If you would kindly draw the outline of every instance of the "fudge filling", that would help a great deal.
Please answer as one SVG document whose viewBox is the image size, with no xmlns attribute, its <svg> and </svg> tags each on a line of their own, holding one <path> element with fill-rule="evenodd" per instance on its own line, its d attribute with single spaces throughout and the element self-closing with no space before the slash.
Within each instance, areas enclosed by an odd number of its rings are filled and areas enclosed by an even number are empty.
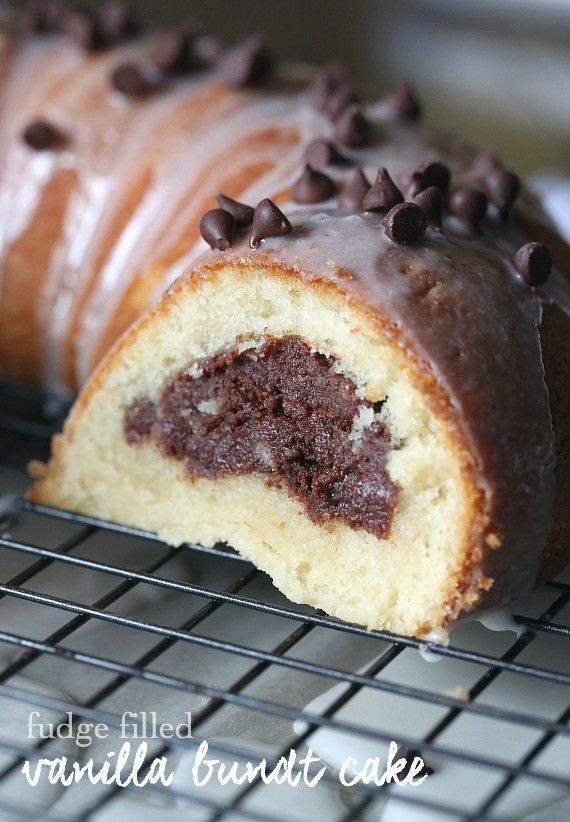
<svg viewBox="0 0 570 822">
<path fill-rule="evenodd" d="M 354 528 L 362 528 L 383 539 L 388 535 L 398 492 L 386 469 L 391 436 L 379 417 L 380 403 L 373 404 L 360 398 L 354 383 L 335 369 L 335 359 L 313 351 L 303 340 L 293 337 L 267 338 L 258 348 L 226 350 L 183 370 L 171 379 L 157 402 L 140 396 L 124 412 L 124 435 L 131 445 L 152 439 L 166 456 L 185 461 L 188 478 L 210 478 L 255 472 L 267 475 L 270 482 L 284 486 L 303 503 L 311 519 L 320 524 L 339 517 Z"/>
</svg>

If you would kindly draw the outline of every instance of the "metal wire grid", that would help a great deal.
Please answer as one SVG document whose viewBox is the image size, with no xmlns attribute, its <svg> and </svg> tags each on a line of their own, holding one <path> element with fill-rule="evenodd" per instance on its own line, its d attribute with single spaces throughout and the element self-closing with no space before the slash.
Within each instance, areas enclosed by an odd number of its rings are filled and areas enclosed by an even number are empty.
<svg viewBox="0 0 570 822">
<path fill-rule="evenodd" d="M 13 598 L 68 613 L 70 620 L 42 640 L 0 629 L 0 642 L 18 649 L 21 653 L 0 671 L 0 696 L 60 712 L 63 717 L 69 711 L 83 719 L 106 723 L 110 728 L 119 727 L 120 714 L 102 710 L 101 703 L 128 682 L 136 680 L 207 698 L 205 706 L 191 713 L 194 741 L 174 738 L 150 754 L 146 766 L 155 758 L 199 742 L 202 726 L 225 706 L 234 705 L 250 712 L 252 723 L 263 714 L 294 722 L 302 719 L 306 729 L 283 738 L 274 763 L 292 749 L 301 751 L 317 728 L 328 728 L 376 741 L 385 749 L 393 735 L 338 718 L 339 711 L 363 688 L 375 689 L 446 709 L 445 715 L 424 738 L 399 737 L 398 744 L 420 751 L 428 762 L 431 755 L 472 766 L 493 769 L 502 775 L 495 790 L 480 798 L 479 807 L 468 814 L 443 799 L 437 802 L 399 791 L 397 801 L 465 820 L 499 819 L 494 813 L 497 802 L 520 777 L 570 791 L 570 779 L 537 768 L 534 761 L 554 738 L 570 736 L 570 689 L 566 708 L 555 721 L 546 720 L 537 713 L 509 710 L 475 701 L 503 671 L 569 687 L 570 675 L 555 669 L 526 664 L 518 657 L 543 632 L 570 639 L 570 628 L 554 620 L 570 600 L 570 585 L 554 581 L 546 586 L 555 598 L 538 618 L 516 617 L 524 632 L 500 657 L 452 646 L 433 646 L 432 653 L 472 663 L 480 667 L 480 677 L 470 689 L 468 701 L 441 693 L 388 681 L 380 675 L 406 648 L 419 648 L 419 641 L 346 624 L 317 612 L 248 597 L 240 592 L 261 574 L 229 548 L 189 545 L 157 551 L 157 558 L 142 571 L 108 561 L 92 561 L 74 553 L 94 532 L 105 532 L 109 537 L 127 535 L 153 541 L 152 534 L 33 504 L 16 495 L 11 502 L 16 517 L 32 514 L 77 525 L 78 532 L 52 549 L 2 536 L 0 540 L 0 553 L 11 552 L 26 556 L 31 564 L 0 586 L 0 598 Z M 29 390 L 0 385 L 0 454 L 4 465 L 20 466 L 26 457 L 46 454 L 48 436 L 63 408 L 57 402 Z M 468 714 L 537 729 L 541 737 L 517 764 L 441 744 L 439 738 L 458 718 Z M 55 657 L 72 666 L 86 666 L 113 674 L 111 679 L 82 704 L 69 703 L 10 684 L 10 680 L 43 655 Z M 289 707 L 286 703 L 248 695 L 245 690 L 272 666 L 346 684 L 346 688 L 322 714 Z M 216 687 L 148 667 L 179 642 L 251 660 L 253 666 L 226 688 Z M 268 652 L 250 645 L 212 638 L 200 633 L 200 625 L 220 608 L 227 606 L 255 611 L 261 632 L 266 616 L 278 616 L 290 622 L 291 632 Z M 382 652 L 365 670 L 357 673 L 295 657 L 295 647 L 317 627 L 339 637 L 344 633 L 376 640 Z M 177 629 L 119 613 L 111 607 L 136 586 L 148 585 L 199 598 L 204 604 Z M 157 637 L 154 645 L 131 664 L 76 650 L 65 643 L 76 631 L 90 621 L 131 628 Z M 89 607 L 75 600 L 36 592 L 27 586 L 41 571 L 52 565 L 73 567 L 78 574 L 89 572 L 110 574 L 118 583 Z M 259 777 L 223 803 L 194 792 L 148 784 L 143 790 L 174 796 L 205 812 L 211 821 L 229 817 L 276 821 L 276 816 L 247 808 L 247 800 L 261 787 Z M 162 567 L 182 551 L 218 564 L 232 561 L 240 570 L 224 590 L 174 580 L 160 574 Z M 0 750 L 14 757 L 0 772 L 0 809 L 16 818 L 37 818 L 37 809 L 1 799 L 3 782 L 20 768 L 24 760 L 40 759 L 48 740 L 42 740 L 31 747 L 0 739 Z M 351 790 L 350 803 L 341 820 L 358 819 L 393 790 L 360 784 Z M 43 819 L 86 820 L 112 803 L 122 789 L 112 785 L 74 815 L 42 814 Z M 213 752 L 239 760 L 256 759 L 256 755 L 230 744 L 209 743 Z M 335 775 L 327 772 L 323 781 L 338 786 Z"/>
</svg>

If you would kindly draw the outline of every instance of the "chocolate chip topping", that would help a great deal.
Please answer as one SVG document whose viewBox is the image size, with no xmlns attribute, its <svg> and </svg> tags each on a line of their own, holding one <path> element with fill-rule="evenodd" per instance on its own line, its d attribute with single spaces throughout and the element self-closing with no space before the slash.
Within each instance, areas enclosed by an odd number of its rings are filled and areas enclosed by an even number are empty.
<svg viewBox="0 0 570 822">
<path fill-rule="evenodd" d="M 224 48 L 222 42 L 218 39 L 212 36 L 206 35 L 202 35 L 197 38 L 194 44 L 194 49 L 196 57 L 200 64 L 206 67 L 212 68 L 217 67 L 224 55 Z"/>
<path fill-rule="evenodd" d="M 309 144 L 305 151 L 304 160 L 314 168 L 320 169 L 330 165 L 343 165 L 349 161 L 338 151 L 334 143 L 323 139 L 316 139 Z"/>
<path fill-rule="evenodd" d="M 393 207 L 384 219 L 383 224 L 386 235 L 391 241 L 401 245 L 413 245 L 419 242 L 425 234 L 427 226 L 427 222 L 422 209 L 417 204 L 406 202 L 397 205 Z"/>
<path fill-rule="evenodd" d="M 352 85 L 348 80 L 340 84 L 328 97 L 324 106 L 324 112 L 331 120 L 336 120 L 345 109 L 350 105 L 360 103 L 360 98 Z"/>
<path fill-rule="evenodd" d="M 384 98 L 383 102 L 395 119 L 415 121 L 420 118 L 422 110 L 414 88 L 409 81 L 404 80 L 397 86 L 391 94 Z"/>
<path fill-rule="evenodd" d="M 451 178 L 450 172 L 447 166 L 438 161 L 426 161 L 419 166 L 412 174 L 406 192 L 407 196 L 410 198 L 417 196 L 420 192 L 429 187 L 436 186 L 445 194 L 448 190 Z"/>
<path fill-rule="evenodd" d="M 218 207 L 205 213 L 200 222 L 200 232 L 205 241 L 209 244 L 212 249 L 216 249 L 220 251 L 225 251 L 229 249 L 231 245 L 231 240 L 234 234 L 236 225 L 235 219 L 230 212 Z"/>
<path fill-rule="evenodd" d="M 188 32 L 176 32 L 165 36 L 158 48 L 154 57 L 154 66 L 166 74 L 183 75 L 190 73 L 200 67 L 200 61 L 195 52 L 195 34 Z"/>
<path fill-rule="evenodd" d="M 114 45 L 127 39 L 135 36 L 139 33 L 140 27 L 135 17 L 131 4 L 120 0 L 111 0 L 104 4 L 98 14 L 99 26 L 105 42 L 108 45 Z"/>
<path fill-rule="evenodd" d="M 489 199 L 499 210 L 501 217 L 506 220 L 511 210 L 513 204 L 520 190 L 520 181 L 517 175 L 504 169 L 495 169 L 488 174 L 484 182 L 484 190 Z"/>
<path fill-rule="evenodd" d="M 521 247 L 514 256 L 513 261 L 514 265 L 527 282 L 533 287 L 542 285 L 547 279 L 550 274 L 552 267 L 552 258 L 548 247 L 540 243 L 532 242 Z"/>
<path fill-rule="evenodd" d="M 382 167 L 378 172 L 376 181 L 363 198 L 362 206 L 365 211 L 388 211 L 398 204 L 403 202 L 404 198 L 401 192 L 394 183 L 387 170 Z"/>
<path fill-rule="evenodd" d="M 486 196 L 480 191 L 476 189 L 465 187 L 460 187 L 451 192 L 448 198 L 448 207 L 450 211 L 467 229 L 473 233 L 478 233 L 482 222 L 486 214 L 488 202 Z"/>
<path fill-rule="evenodd" d="M 360 167 L 357 167 L 350 176 L 341 190 L 338 199 L 338 208 L 342 213 L 358 212 L 363 209 L 363 200 L 371 186 Z"/>
<path fill-rule="evenodd" d="M 440 188 L 436 186 L 430 186 L 419 193 L 413 200 L 415 204 L 419 205 L 423 212 L 427 222 L 428 226 L 440 231 L 442 227 L 443 201 L 443 195 Z"/>
<path fill-rule="evenodd" d="M 226 52 L 220 60 L 218 68 L 220 79 L 229 85 L 239 87 L 258 84 L 266 79 L 272 70 L 273 62 L 263 38 L 258 35 L 252 35 Z"/>
<path fill-rule="evenodd" d="M 138 99 L 142 99 L 149 96 L 157 90 L 159 86 L 157 81 L 140 67 L 132 63 L 123 63 L 116 67 L 111 74 L 111 83 L 114 89 L 120 92 L 129 98 Z"/>
<path fill-rule="evenodd" d="M 119 0 L 111 0 L 105 3 L 96 12 L 62 3 L 57 0 L 39 0 L 28 4 L 24 17 L 24 25 L 27 30 L 41 33 L 62 32 L 84 49 L 91 51 L 114 45 L 138 33 L 139 27 L 135 20 L 130 4 Z"/>
<path fill-rule="evenodd" d="M 253 248 L 258 248 L 262 240 L 272 237 L 282 236 L 292 231 L 292 226 L 290 222 L 279 208 L 269 198 L 261 200 L 255 209 L 252 228 L 250 238 L 250 246 Z"/>
<path fill-rule="evenodd" d="M 254 217 L 254 208 L 230 198 L 223 194 L 219 193 L 216 198 L 220 208 L 230 213 L 238 226 L 243 227 L 251 225 Z"/>
<path fill-rule="evenodd" d="M 29 124 L 22 132 L 22 138 L 29 147 L 37 151 L 50 150 L 54 150 L 63 147 L 66 141 L 64 133 L 57 127 L 48 121 L 41 119 L 37 119 Z"/>
<path fill-rule="evenodd" d="M 370 125 L 359 106 L 354 104 L 347 107 L 341 114 L 336 122 L 335 131 L 335 138 L 343 145 L 350 147 L 356 147 L 364 145 L 368 140 L 370 129 Z"/>
<path fill-rule="evenodd" d="M 485 153 L 479 155 L 473 163 L 467 174 L 468 179 L 475 181 L 489 199 L 499 210 L 500 215 L 503 220 L 507 219 L 512 208 L 514 202 L 520 191 L 520 180 L 517 175 L 506 169 L 502 163 L 495 155 Z"/>
<path fill-rule="evenodd" d="M 62 29 L 66 35 L 72 39 L 79 46 L 88 51 L 92 51 L 102 48 L 105 44 L 105 42 L 97 16 L 93 13 L 85 9 L 74 8 L 67 10 L 64 16 L 62 24 Z"/>
<path fill-rule="evenodd" d="M 337 91 L 342 84 L 349 82 L 349 75 L 347 69 L 341 64 L 333 63 L 326 66 L 320 71 L 316 75 L 311 88 L 311 97 L 314 107 L 318 110 L 325 111 L 330 97 Z"/>
<path fill-rule="evenodd" d="M 302 174 L 293 187 L 292 193 L 295 202 L 303 204 L 311 204 L 321 202 L 328 199 L 334 195 L 336 191 L 336 186 L 332 179 L 325 174 L 313 169 L 310 164 L 306 164 Z"/>
<path fill-rule="evenodd" d="M 22 20 L 24 31 L 35 33 L 52 33 L 60 30 L 65 12 L 64 4 L 58 0 L 31 0 L 27 5 Z"/>
<path fill-rule="evenodd" d="M 468 176 L 472 179 L 480 179 L 485 177 L 490 172 L 497 169 L 502 169 L 503 165 L 499 158 L 492 154 L 488 153 L 480 153 L 473 162 L 468 172 Z"/>
</svg>

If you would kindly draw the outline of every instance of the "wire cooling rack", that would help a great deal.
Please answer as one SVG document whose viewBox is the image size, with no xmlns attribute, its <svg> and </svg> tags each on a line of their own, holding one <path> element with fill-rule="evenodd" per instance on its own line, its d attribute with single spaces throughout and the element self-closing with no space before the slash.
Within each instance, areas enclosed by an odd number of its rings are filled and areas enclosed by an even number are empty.
<svg viewBox="0 0 570 822">
<path fill-rule="evenodd" d="M 0 814 L 9 819 L 206 819 L 303 820 L 548 819 L 570 793 L 570 585 L 561 577 L 515 607 L 514 631 L 491 632 L 476 622 L 456 629 L 448 646 L 423 647 L 420 641 L 346 624 L 284 599 L 261 573 L 227 547 L 165 546 L 147 533 L 28 503 L 23 496 L 26 460 L 46 457 L 50 433 L 57 429 L 65 409 L 56 399 L 5 385 L 0 386 L 0 583 Z M 168 756 L 177 768 L 173 785 L 138 788 L 76 785 L 56 794 L 22 786 L 21 765 L 55 755 L 59 741 L 29 738 L 19 717 L 37 709 L 57 727 L 70 711 L 76 720 L 104 723 L 116 734 L 124 711 L 155 711 L 161 719 L 181 721 L 183 711 L 191 711 L 193 739 L 152 739 L 145 767 L 158 756 Z M 201 739 L 209 740 L 211 754 L 224 761 L 275 763 L 292 749 L 300 756 L 311 746 L 328 768 L 318 786 L 311 790 L 266 786 L 260 778 L 233 788 L 197 787 L 188 779 L 188 763 Z M 391 741 L 421 754 L 432 772 L 421 788 L 365 785 L 342 788 L 335 770 L 341 757 L 384 756 Z M 86 750 L 67 746 L 68 756 L 85 755 Z"/>
</svg>

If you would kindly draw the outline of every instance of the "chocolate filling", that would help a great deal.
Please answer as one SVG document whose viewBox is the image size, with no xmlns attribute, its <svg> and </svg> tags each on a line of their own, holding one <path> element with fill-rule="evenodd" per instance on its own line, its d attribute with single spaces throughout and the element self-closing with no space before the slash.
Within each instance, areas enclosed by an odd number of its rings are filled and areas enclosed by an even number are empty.
<svg viewBox="0 0 570 822">
<path fill-rule="evenodd" d="M 380 407 L 358 398 L 353 381 L 334 370 L 334 359 L 312 351 L 307 344 L 295 337 L 279 339 L 269 338 L 257 349 L 223 351 L 177 374 L 166 386 L 157 404 L 141 396 L 125 410 L 124 429 L 126 440 L 133 445 L 152 438 L 166 456 L 184 460 L 189 477 L 215 477 L 256 472 L 266 474 L 277 484 L 285 484 L 289 491 L 302 501 L 311 519 L 319 524 L 336 517 L 385 539 L 389 531 L 398 492 L 385 467 L 390 448 L 390 433 L 374 414 Z"/>
</svg>

